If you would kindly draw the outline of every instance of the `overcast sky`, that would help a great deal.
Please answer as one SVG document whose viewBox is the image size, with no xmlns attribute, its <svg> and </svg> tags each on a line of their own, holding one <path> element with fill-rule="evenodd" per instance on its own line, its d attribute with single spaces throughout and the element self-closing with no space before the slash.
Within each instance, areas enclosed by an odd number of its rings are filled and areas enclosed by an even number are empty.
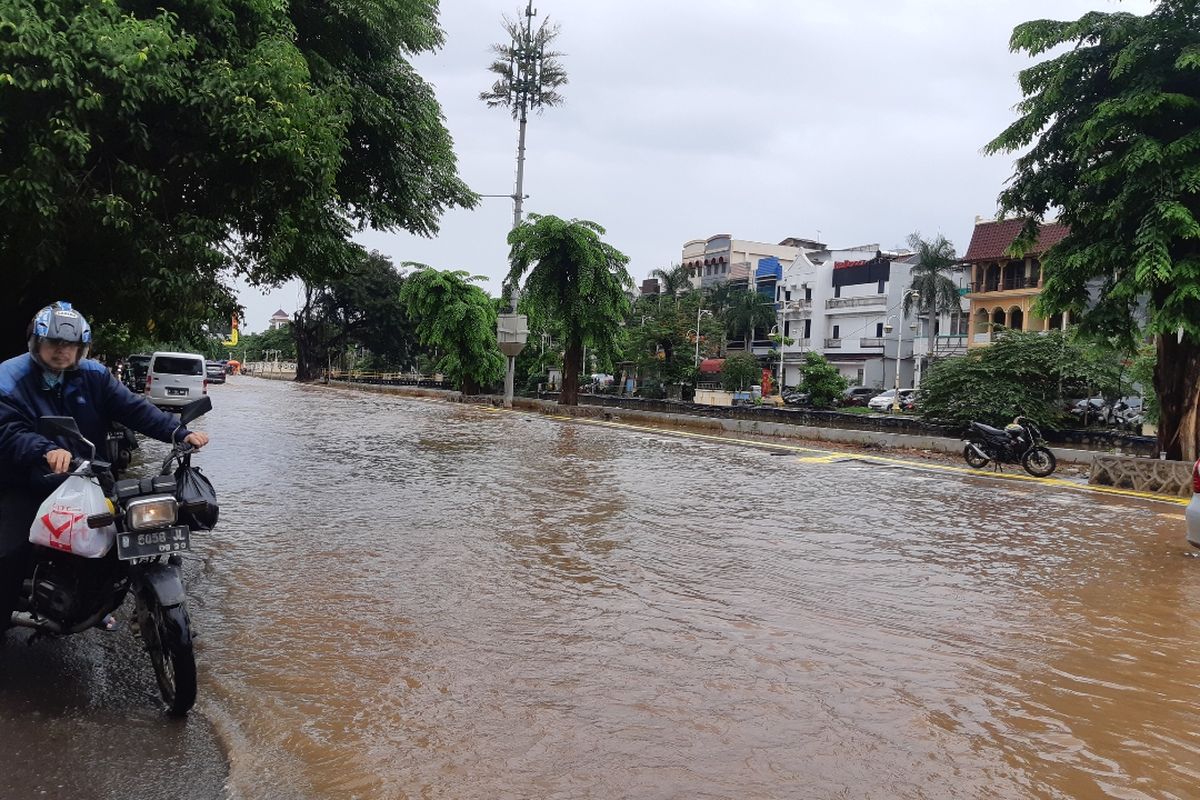
<svg viewBox="0 0 1200 800">
<path fill-rule="evenodd" d="M 772 243 L 789 236 L 815 238 L 834 246 L 876 242 L 885 247 L 901 246 L 910 233 L 943 234 L 965 253 L 976 215 L 993 216 L 998 194 L 1012 170 L 1011 156 L 984 157 L 982 147 L 1014 119 L 1013 106 L 1020 98 L 1015 74 L 1030 62 L 1007 51 L 1011 29 L 1021 21 L 1048 17 L 1071 20 L 1090 10 L 1148 12 L 1150 0 L 1006 0 L 1002 3 L 953 0 L 541 0 L 534 8 L 562 26 L 558 42 L 569 77 L 565 104 L 530 119 L 527 144 L 525 210 L 593 220 L 607 228 L 607 240 L 630 257 L 629 272 L 638 282 L 656 268 L 678 262 L 684 241 L 720 233 Z M 461 177 L 482 195 L 513 192 L 517 127 L 505 110 L 486 108 L 477 95 L 491 84 L 489 47 L 503 38 L 502 15 L 518 16 L 522 0 L 446 0 L 440 13 L 447 44 L 416 61 L 420 73 L 434 86 L 455 144 Z M 448 212 L 434 240 L 398 233 L 369 232 L 359 240 L 397 261 L 415 261 L 489 276 L 485 287 L 494 295 L 507 268 L 505 239 L 513 218 L 510 199 L 484 199 L 476 210 Z M 265 295 L 249 288 L 241 293 L 248 331 L 260 331 L 277 307 L 292 313 L 298 304 L 297 286 L 289 285 Z"/>
</svg>

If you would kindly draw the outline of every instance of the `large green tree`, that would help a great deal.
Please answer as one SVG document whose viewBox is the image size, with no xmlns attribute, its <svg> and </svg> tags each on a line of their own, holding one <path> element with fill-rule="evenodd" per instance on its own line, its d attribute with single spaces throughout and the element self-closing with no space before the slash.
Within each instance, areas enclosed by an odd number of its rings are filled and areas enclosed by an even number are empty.
<svg viewBox="0 0 1200 800">
<path fill-rule="evenodd" d="M 554 320 L 561 328 L 565 343 L 561 404 L 577 405 L 578 377 L 582 364 L 583 347 L 588 346 L 607 358 L 617 355 L 620 329 L 631 307 L 628 293 L 634 284 L 625 266 L 629 258 L 602 239 L 606 231 L 598 224 L 584 220 L 564 220 L 552 215 L 530 214 L 528 219 L 509 233 L 511 267 L 506 279 L 506 288 L 519 286 L 524 278 L 522 301 L 537 318 Z"/>
<path fill-rule="evenodd" d="M 443 373 L 466 394 L 478 394 L 481 389 L 489 387 L 505 375 L 506 362 L 496 341 L 496 304 L 475 282 L 484 278 L 461 271 L 443 271 L 423 266 L 405 279 L 400 296 L 416 326 L 416 332 L 422 344 L 434 351 L 437 359 L 434 369 Z"/>
<path fill-rule="evenodd" d="M 704 358 L 718 355 L 724 344 L 724 323 L 709 312 L 699 313 L 705 295 L 699 292 L 689 292 L 680 296 L 664 295 L 637 298 L 626 324 L 622 361 L 630 362 L 635 366 L 642 381 L 655 381 L 662 384 L 692 383 L 696 376 L 696 357 Z M 697 348 L 697 331 L 700 338 Z"/>
<path fill-rule="evenodd" d="M 411 67 L 409 57 L 440 45 L 436 0 L 380 0 L 370 3 L 294 0 L 288 3 L 228 0 L 164 5 L 142 0 L 5 0 L 0 20 L 0 252 L 7 292 L 0 299 L 0 353 L 19 349 L 25 322 L 37 307 L 61 295 L 77 301 L 97 322 L 114 321 L 163 339 L 194 333 L 216 314 L 226 318 L 236 305 L 230 282 L 237 274 L 267 286 L 295 276 L 319 283 L 354 265 L 357 249 L 349 235 L 363 226 L 431 234 L 445 208 L 473 204 L 475 197 L 457 177 L 452 145 L 432 90 Z"/>
<path fill-rule="evenodd" d="M 1200 445 L 1200 1 L 1162 0 L 1149 15 L 1092 12 L 1075 21 L 1032 20 L 1015 28 L 1010 47 L 1034 57 L 1055 54 L 1019 74 L 1024 99 L 1018 106 L 1019 118 L 986 147 L 989 152 L 1021 152 L 1013 179 L 1000 198 L 1002 212 L 1027 216 L 1029 221 L 1013 252 L 1029 247 L 1036 238 L 1038 221 L 1057 211 L 1071 233 L 1043 255 L 1044 287 L 1040 301 L 1042 315 L 1071 309 L 1086 331 L 1131 338 L 1138 333 L 1141 308 L 1149 316 L 1144 330 L 1156 337 L 1158 354 L 1154 383 L 1160 405 L 1159 446 L 1173 458 L 1194 458 Z"/>
</svg>

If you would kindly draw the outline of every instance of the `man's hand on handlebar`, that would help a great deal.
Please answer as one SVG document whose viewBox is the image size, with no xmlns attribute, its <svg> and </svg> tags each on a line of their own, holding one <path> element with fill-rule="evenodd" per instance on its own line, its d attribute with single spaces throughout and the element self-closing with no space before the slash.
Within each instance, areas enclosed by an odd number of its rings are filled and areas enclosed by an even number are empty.
<svg viewBox="0 0 1200 800">
<path fill-rule="evenodd" d="M 198 449 L 199 449 L 206 445 L 209 441 L 207 434 L 200 432 L 191 432 L 185 437 L 184 442 Z"/>
<path fill-rule="evenodd" d="M 69 471 L 72 458 L 72 454 L 67 450 L 59 448 L 50 451 L 45 454 L 45 459 L 50 467 L 51 471 L 55 474 L 63 474 Z"/>
</svg>

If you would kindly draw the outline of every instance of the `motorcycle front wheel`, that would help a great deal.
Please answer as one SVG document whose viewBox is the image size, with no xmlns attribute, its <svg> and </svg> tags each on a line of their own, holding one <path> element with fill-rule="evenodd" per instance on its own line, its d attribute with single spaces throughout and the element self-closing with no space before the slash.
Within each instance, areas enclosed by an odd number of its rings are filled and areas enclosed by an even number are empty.
<svg viewBox="0 0 1200 800">
<path fill-rule="evenodd" d="M 1047 477 L 1056 470 L 1056 458 L 1050 450 L 1041 446 L 1037 446 L 1026 452 L 1021 461 L 1023 468 L 1031 475 L 1035 477 Z"/>
<path fill-rule="evenodd" d="M 194 705 L 197 694 L 197 677 L 190 621 L 185 604 L 163 607 L 155 600 L 150 600 L 143 608 L 139 616 L 140 629 L 152 662 L 161 696 L 171 714 L 182 716 L 187 714 Z"/>
<path fill-rule="evenodd" d="M 964 459 L 969 466 L 976 469 L 981 469 L 989 463 L 989 458 L 979 455 L 974 444 L 968 444 L 964 447 L 963 454 Z"/>
</svg>

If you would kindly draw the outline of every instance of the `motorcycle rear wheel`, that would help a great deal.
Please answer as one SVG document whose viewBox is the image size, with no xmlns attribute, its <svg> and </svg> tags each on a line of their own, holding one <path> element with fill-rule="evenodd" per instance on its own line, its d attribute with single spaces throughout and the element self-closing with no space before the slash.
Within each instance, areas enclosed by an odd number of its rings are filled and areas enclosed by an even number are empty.
<svg viewBox="0 0 1200 800">
<path fill-rule="evenodd" d="M 981 457 L 976 450 L 976 446 L 972 444 L 968 444 L 964 447 L 963 454 L 964 459 L 969 466 L 975 469 L 981 469 L 987 465 L 990 460 L 985 457 Z"/>
<path fill-rule="evenodd" d="M 150 600 L 145 609 L 144 619 L 140 621 L 141 632 L 152 662 L 161 696 L 171 714 L 181 716 L 186 715 L 194 705 L 197 694 L 197 675 L 189 616 L 185 604 L 163 607 L 155 600 Z"/>
<path fill-rule="evenodd" d="M 1050 450 L 1041 446 L 1037 446 L 1026 452 L 1021 461 L 1022 467 L 1031 475 L 1035 477 L 1046 477 L 1052 474 L 1056 468 L 1056 458 Z"/>
</svg>

